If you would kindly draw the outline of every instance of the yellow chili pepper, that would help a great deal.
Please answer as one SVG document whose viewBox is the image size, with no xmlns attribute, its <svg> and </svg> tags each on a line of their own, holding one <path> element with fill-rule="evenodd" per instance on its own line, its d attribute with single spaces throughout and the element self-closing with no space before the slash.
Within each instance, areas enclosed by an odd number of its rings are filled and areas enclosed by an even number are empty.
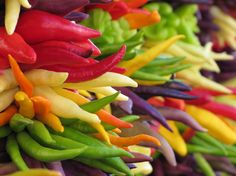
<svg viewBox="0 0 236 176">
<path fill-rule="evenodd" d="M 97 87 L 104 87 L 108 86 L 121 87 L 128 86 L 133 87 L 137 87 L 138 85 L 135 81 L 128 77 L 121 74 L 110 72 L 106 72 L 105 74 L 101 75 L 101 76 L 91 80 L 78 83 L 64 83 L 62 87 L 66 88 L 79 89 L 87 89 Z"/>
<path fill-rule="evenodd" d="M 107 142 L 110 146 L 111 144 L 109 136 L 102 125 L 99 123 L 91 123 L 90 125 L 98 131 L 101 135 L 105 142 Z"/>
<path fill-rule="evenodd" d="M 170 126 L 173 131 L 173 132 L 168 131 L 167 129 L 160 125 L 159 132 L 168 142 L 174 150 L 177 153 L 181 156 L 186 156 L 187 152 L 187 147 L 185 142 L 178 130 L 178 128 L 176 126 L 174 121 L 167 121 L 168 125 Z"/>
<path fill-rule="evenodd" d="M 140 80 L 135 79 L 136 82 L 140 85 L 148 85 L 146 86 L 157 85 L 163 84 L 167 81 L 154 81 Z M 162 77 L 168 79 L 172 76 L 170 75 L 168 76 Z"/>
<path fill-rule="evenodd" d="M 63 84 L 66 80 L 68 76 L 68 73 L 66 72 L 58 72 L 50 71 L 42 69 L 34 69 L 29 71 L 28 71 L 24 73 L 27 78 L 33 85 L 37 86 L 42 85 L 55 87 L 53 86 L 59 86 Z"/>
<path fill-rule="evenodd" d="M 188 114 L 189 114 L 205 128 L 208 130 L 208 133 L 220 141 L 226 144 L 232 144 L 236 143 L 236 133 L 222 121 L 219 117 L 212 113 L 204 109 L 194 106 L 190 105 L 186 105 L 185 109 Z"/>
<path fill-rule="evenodd" d="M 90 123 L 100 123 L 100 120 L 96 114 L 93 114 L 83 110 L 75 103 L 69 99 L 66 98 L 60 95 L 59 95 L 49 87 L 45 86 L 36 86 L 34 90 L 34 95 L 42 96 L 46 98 L 50 101 L 51 105 L 51 112 L 56 115 L 60 117 L 67 118 L 77 118 L 83 121 Z"/>
<path fill-rule="evenodd" d="M 32 119 L 35 115 L 33 104 L 33 103 L 26 93 L 22 91 L 18 91 L 15 95 L 15 99 L 16 101 L 19 105 L 19 113 L 23 115 L 25 117 Z"/>
<path fill-rule="evenodd" d="M 117 92 L 118 91 L 113 88 L 108 86 L 106 87 L 102 87 L 92 88 L 86 89 L 89 91 L 94 93 L 98 93 L 103 95 L 105 96 L 109 96 L 114 94 L 117 93 Z M 129 98 L 121 93 L 119 93 L 119 94 L 116 99 L 116 100 L 121 101 L 128 101 Z"/>
<path fill-rule="evenodd" d="M 51 171 L 46 169 L 29 169 L 31 170 L 24 171 L 20 171 L 13 174 L 8 175 L 10 176 L 62 176 L 61 173 L 55 171 Z"/>
<path fill-rule="evenodd" d="M 86 90 L 78 90 L 79 94 L 80 94 L 85 97 L 92 98 L 92 95 Z"/>
<path fill-rule="evenodd" d="M 20 4 L 18 0 L 5 0 L 5 26 L 6 30 L 9 35 L 13 34 L 15 30 L 15 26 L 16 27 L 20 12 L 21 5 Z"/>
<path fill-rule="evenodd" d="M 128 61 L 124 61 L 119 64 L 120 67 L 126 68 L 127 72 L 126 70 L 125 75 L 129 76 L 133 74 L 134 72 L 138 70 L 144 66 L 148 63 L 155 59 L 159 54 L 169 47 L 178 40 L 184 38 L 184 36 L 182 35 L 178 35 L 176 36 L 175 36 L 149 49 L 143 53 L 138 55 L 134 58 Z"/>
<path fill-rule="evenodd" d="M 236 122 L 230 119 L 223 116 L 219 116 L 222 120 L 223 121 L 236 133 Z"/>
<path fill-rule="evenodd" d="M 31 8 L 31 6 L 29 2 L 27 1 L 29 0 L 18 0 L 21 5 L 25 8 Z"/>
<path fill-rule="evenodd" d="M 14 89 L 10 89 L 0 93 L 0 101 L 1 99 L 0 104 L 0 112 L 1 112 L 5 109 L 14 101 L 14 97 L 15 93 L 20 89 L 17 88 L 12 88 Z"/>
</svg>

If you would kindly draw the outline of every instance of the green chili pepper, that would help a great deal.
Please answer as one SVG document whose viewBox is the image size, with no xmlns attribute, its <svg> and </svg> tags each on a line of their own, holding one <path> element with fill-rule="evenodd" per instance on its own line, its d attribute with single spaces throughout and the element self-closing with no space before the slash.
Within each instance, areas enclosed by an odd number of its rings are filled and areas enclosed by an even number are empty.
<svg viewBox="0 0 236 176">
<path fill-rule="evenodd" d="M 98 160 L 94 160 L 83 158 L 78 157 L 78 158 L 75 159 L 75 160 L 85 164 L 92 167 L 100 169 L 105 172 L 114 174 L 119 175 L 126 175 L 124 174 L 123 173 L 119 171 L 114 168 L 113 168 L 105 163 L 102 163 L 104 162 Z"/>
<path fill-rule="evenodd" d="M 97 131 L 87 123 L 83 121 L 79 120 L 77 120 L 77 121 L 71 124 L 70 127 L 71 127 L 80 131 L 80 132 L 87 133 L 96 133 Z M 127 116 L 120 118 L 122 121 L 128 122 L 132 122 L 135 121 L 139 119 L 139 116 L 133 115 L 129 115 Z M 115 129 L 116 127 L 113 126 L 105 123 L 103 122 L 101 123 L 107 132 L 108 131 Z"/>
<path fill-rule="evenodd" d="M 50 147 L 58 149 L 71 149 L 80 148 L 83 146 L 87 146 L 87 147 L 80 155 L 80 157 L 96 159 L 98 159 L 110 157 L 122 156 L 126 156 L 131 157 L 132 155 L 128 152 L 122 149 L 117 148 L 113 146 L 111 147 L 102 147 L 88 146 L 84 144 L 78 142 L 61 136 L 56 135 L 52 135 L 53 138 L 56 142 L 56 144 L 49 145 Z"/>
<path fill-rule="evenodd" d="M 112 95 L 108 96 L 107 96 L 103 98 L 95 100 L 85 104 L 84 104 L 79 107 L 86 111 L 92 113 L 94 113 L 101 109 L 105 106 L 109 104 L 114 101 L 119 94 L 121 92 L 118 92 Z"/>
<path fill-rule="evenodd" d="M 43 123 L 39 122 L 41 121 L 34 120 L 34 123 L 32 124 L 27 126 L 27 128 L 31 136 L 33 136 L 38 142 L 47 144 L 54 143 L 55 143 L 55 142 L 50 135 L 50 134 L 48 130 Z"/>
<path fill-rule="evenodd" d="M 220 149 L 221 150 L 225 153 L 226 156 L 227 154 L 227 150 L 223 144 L 214 138 L 210 136 L 210 135 L 206 133 L 196 132 L 196 133 L 195 135 L 201 139 L 205 141 L 213 146 L 215 146 L 215 147 Z"/>
<path fill-rule="evenodd" d="M 18 114 L 16 114 L 12 117 L 10 121 L 10 125 L 11 129 L 15 132 L 19 132 L 24 130 L 26 126 L 27 127 L 29 125 L 30 125 L 34 123 L 33 121 L 27 118 L 25 118 L 20 114 L 16 113 Z"/>
<path fill-rule="evenodd" d="M 133 52 L 126 52 L 126 53 L 122 60 L 125 61 L 127 61 L 133 59 L 137 54 L 137 52 L 135 51 L 131 51 Z"/>
<path fill-rule="evenodd" d="M 11 129 L 7 126 L 1 126 L 0 129 L 0 138 L 3 138 L 7 136 L 12 132 Z"/>
<path fill-rule="evenodd" d="M 19 169 L 25 171 L 23 170 L 27 170 L 29 169 L 25 162 L 24 161 L 20 153 L 18 144 L 17 143 L 15 136 L 13 134 L 9 136 L 8 136 L 7 140 L 6 149 L 7 152 L 10 156 L 12 160 L 16 165 L 18 168 Z"/>
<path fill-rule="evenodd" d="M 34 158 L 40 161 L 49 162 L 57 161 L 59 160 L 63 160 L 72 159 L 80 155 L 80 154 L 87 148 L 83 146 L 83 147 L 75 149 L 61 150 L 57 150 L 49 148 L 44 147 L 42 146 L 38 143 L 29 135 L 25 132 L 21 132 L 17 134 L 17 140 L 21 148 L 25 153 Z"/>
<path fill-rule="evenodd" d="M 187 148 L 189 153 L 195 153 L 197 152 L 207 154 L 211 154 L 219 156 L 225 156 L 224 152 L 222 150 L 212 147 L 204 147 L 196 145 L 188 144 L 187 143 Z"/>
<path fill-rule="evenodd" d="M 162 66 L 171 65 L 176 63 L 185 59 L 185 57 L 174 57 L 164 56 L 160 56 L 153 61 L 149 63 L 144 67 L 143 66 L 143 70 L 144 68 L 155 67 Z"/>
<path fill-rule="evenodd" d="M 121 158 L 117 157 L 113 157 L 111 158 L 105 158 L 101 160 L 104 163 L 111 166 L 117 170 L 124 173 L 128 176 L 132 176 L 133 175 L 128 167 Z"/>
<path fill-rule="evenodd" d="M 165 78 L 158 75 L 153 74 L 149 73 L 146 73 L 142 71 L 139 70 L 137 71 L 131 75 L 131 78 L 136 79 L 142 80 L 155 81 L 166 81 L 169 80 Z"/>
<path fill-rule="evenodd" d="M 194 153 L 194 157 L 196 162 L 200 169 L 203 173 L 205 176 L 215 176 L 215 174 L 213 170 L 210 165 L 203 156 L 199 153 Z"/>
</svg>

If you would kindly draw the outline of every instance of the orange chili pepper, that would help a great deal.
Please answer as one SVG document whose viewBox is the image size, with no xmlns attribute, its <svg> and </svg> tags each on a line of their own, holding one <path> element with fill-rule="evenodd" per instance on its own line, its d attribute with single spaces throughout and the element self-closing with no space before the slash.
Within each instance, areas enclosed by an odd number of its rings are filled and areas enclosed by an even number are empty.
<svg viewBox="0 0 236 176">
<path fill-rule="evenodd" d="M 121 133 L 122 131 L 118 128 L 116 128 L 112 130 L 113 132 L 117 133 Z"/>
<path fill-rule="evenodd" d="M 132 13 L 132 12 L 124 16 L 124 17 L 128 22 L 129 23 L 131 28 L 133 29 L 137 29 L 154 24 L 160 21 L 161 18 L 158 12 L 156 11 L 148 12 L 147 10 L 147 13 L 142 12 Z M 144 11 L 143 9 L 142 11 Z"/>
<path fill-rule="evenodd" d="M 50 114 L 51 105 L 48 99 L 45 98 L 40 96 L 33 96 L 35 97 L 31 97 L 31 99 L 34 104 L 35 113 L 37 114 L 36 118 L 45 124 L 53 129 L 58 132 L 63 132 L 64 130 L 64 128 L 62 124 L 61 123 L 60 119 L 55 115 L 51 113 Z"/>
<path fill-rule="evenodd" d="M 158 146 L 160 146 L 161 145 L 159 140 L 154 137 L 144 134 L 140 134 L 135 136 L 129 137 L 122 137 L 110 135 L 109 136 L 111 143 L 117 146 L 122 147 L 127 147 L 127 146 L 139 144 L 141 142 L 151 142 L 157 145 Z M 96 137 L 100 139 L 102 139 L 102 136 L 99 134 L 95 134 L 95 138 Z"/>
<path fill-rule="evenodd" d="M 13 115 L 17 112 L 17 108 L 13 105 L 10 106 L 4 111 L 0 113 L 0 126 L 3 126 L 9 122 Z"/>
<path fill-rule="evenodd" d="M 167 106 L 182 110 L 186 109 L 185 108 L 185 101 L 180 99 L 172 98 L 165 98 L 165 100 L 164 105 Z"/>
<path fill-rule="evenodd" d="M 30 97 L 32 97 L 33 93 L 33 86 L 31 82 L 29 81 L 21 70 L 15 59 L 10 55 L 8 55 L 9 62 L 12 69 L 12 71 L 16 80 L 18 83 L 21 89 Z"/>
<path fill-rule="evenodd" d="M 196 133 L 192 128 L 189 128 L 185 129 L 185 130 L 182 135 L 183 139 L 187 142 L 191 140 L 191 139 L 195 134 Z"/>
<path fill-rule="evenodd" d="M 159 99 L 161 98 L 156 97 L 152 97 L 148 99 L 147 102 L 153 106 L 156 107 L 164 106 L 164 104 L 163 100 Z"/>
</svg>

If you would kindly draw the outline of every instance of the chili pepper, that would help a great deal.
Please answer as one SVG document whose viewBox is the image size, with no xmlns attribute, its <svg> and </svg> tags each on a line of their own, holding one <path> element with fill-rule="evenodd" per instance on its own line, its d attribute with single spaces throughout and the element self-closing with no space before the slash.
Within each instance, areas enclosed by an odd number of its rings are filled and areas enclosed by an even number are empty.
<svg viewBox="0 0 236 176">
<path fill-rule="evenodd" d="M 190 86 L 180 81 L 175 80 L 171 80 L 171 81 L 166 83 L 163 85 L 161 86 L 165 87 L 181 91 L 191 91 L 192 89 Z"/>
<path fill-rule="evenodd" d="M 33 86 L 31 82 L 26 78 L 24 74 L 21 70 L 15 59 L 10 55 L 8 55 L 9 62 L 12 69 L 12 71 L 17 82 L 20 86 L 21 89 L 30 97 L 32 96 L 33 92 Z"/>
<path fill-rule="evenodd" d="M 227 144 L 234 144 L 236 141 L 236 134 L 218 117 L 214 114 L 206 110 L 195 106 L 189 105 L 187 105 L 185 109 L 185 111 L 189 114 L 205 128 L 207 129 L 209 134 L 220 141 Z M 219 129 L 218 127 L 220 126 L 221 128 Z M 202 118 L 203 117 L 205 118 Z M 212 123 L 209 123 L 210 122 Z"/>
<path fill-rule="evenodd" d="M 73 43 L 72 42 L 58 41 L 52 40 L 54 41 L 47 41 L 34 45 L 34 48 L 52 48 L 65 50 L 76 55 L 81 56 L 85 58 L 86 58 L 90 57 L 93 52 L 93 49 L 91 48 L 86 48 L 80 47 L 80 46 Z"/>
<path fill-rule="evenodd" d="M 158 12 L 156 11 L 149 12 L 149 11 L 139 9 L 139 10 L 132 11 L 132 12 L 125 15 L 124 18 L 128 21 L 131 28 L 134 29 L 139 29 L 144 27 L 147 26 L 154 24 L 160 21 L 160 16 Z"/>
<path fill-rule="evenodd" d="M 38 141 L 46 144 L 55 143 L 55 142 L 52 138 L 46 127 L 45 128 L 44 124 L 39 121 L 34 120 L 33 124 L 27 126 L 27 128 L 31 136 L 33 136 Z"/>
<path fill-rule="evenodd" d="M 0 75 L 0 92 L 3 92 L 5 90 L 11 89 L 16 87 L 17 85 L 17 83 L 15 79 L 11 70 L 9 69 L 5 69 L 7 70 L 4 70 L 2 75 Z"/>
<path fill-rule="evenodd" d="M 57 94 L 49 87 L 43 86 L 37 87 L 35 87 L 34 95 L 42 96 L 48 99 L 51 103 L 51 112 L 56 115 L 60 117 L 69 118 L 74 118 L 74 119 L 78 118 L 85 121 L 89 123 L 94 123 L 92 122 L 99 123 L 100 121 L 96 115 L 94 114 L 89 113 L 83 110 L 72 101 Z"/>
<path fill-rule="evenodd" d="M 11 130 L 8 126 L 1 126 L 0 129 L 0 138 L 4 138 L 11 134 L 12 131 Z"/>
<path fill-rule="evenodd" d="M 19 3 L 25 8 L 31 8 L 31 5 L 28 0 L 19 0 Z"/>
<path fill-rule="evenodd" d="M 95 129 L 89 126 L 86 122 L 81 121 L 77 121 L 74 123 L 70 124 L 70 127 L 74 128 L 84 133 L 95 133 L 96 131 Z M 123 121 L 124 122 L 132 122 L 137 120 L 138 118 L 139 120 L 139 116 L 131 115 L 127 115 L 129 116 L 126 116 L 119 119 Z M 103 125 L 106 131 L 109 131 L 114 129 L 117 127 L 102 122 L 101 124 Z"/>
<path fill-rule="evenodd" d="M 215 176 L 215 174 L 209 163 L 207 161 L 200 153 L 196 153 L 195 152 L 194 157 L 196 161 L 198 166 L 204 174 L 204 175 L 209 176 Z"/>
<path fill-rule="evenodd" d="M 183 38 L 184 37 L 180 35 L 178 36 L 173 37 L 166 41 L 151 48 L 142 54 L 137 55 L 135 58 L 129 61 L 125 61 L 120 64 L 120 66 L 126 68 L 127 70 L 128 71 L 124 74 L 127 75 L 129 75 L 128 76 L 132 74 L 154 59 L 163 51 L 178 40 Z M 142 59 L 145 58 L 147 59 Z"/>
<path fill-rule="evenodd" d="M 135 80 L 138 84 L 139 85 L 149 86 L 160 85 L 166 83 L 166 81 L 153 81 L 141 80 L 135 79 Z M 170 78 L 170 76 L 165 77 L 168 78 Z"/>
<path fill-rule="evenodd" d="M 112 114 L 111 103 L 110 103 L 106 105 L 105 105 L 103 109 L 107 112 L 111 114 Z M 107 96 L 105 96 L 101 94 L 97 93 L 95 94 L 98 100 L 101 99 L 105 98 Z M 119 93 L 118 94 L 119 96 Z"/>
<path fill-rule="evenodd" d="M 164 77 L 154 74 L 146 73 L 142 71 L 139 71 L 139 70 L 135 72 L 131 75 L 131 78 L 136 79 L 142 80 L 155 81 L 168 81 L 168 79 Z"/>
<path fill-rule="evenodd" d="M 172 120 L 176 121 L 181 122 L 187 125 L 193 129 L 197 131 L 206 131 L 206 129 L 205 129 L 196 121 L 190 116 L 186 113 L 185 112 L 174 108 L 168 107 L 157 107 L 157 110 L 168 120 Z"/>
<path fill-rule="evenodd" d="M 16 28 L 16 32 L 20 34 L 25 40 L 28 43 L 38 43 L 44 41 L 54 40 L 67 41 L 82 41 L 86 39 L 91 38 L 99 37 L 100 33 L 92 29 L 87 28 L 78 24 L 74 24 L 67 20 L 62 17 L 56 15 L 41 11 L 37 10 L 30 10 L 22 14 L 18 22 L 18 24 Z M 47 25 L 49 24 L 54 24 L 52 25 Z M 63 28 L 60 27 L 63 26 Z"/>
<path fill-rule="evenodd" d="M 100 169 L 105 172 L 119 175 L 124 175 L 121 172 L 112 167 L 107 164 L 102 162 L 103 161 L 96 160 L 92 160 L 85 158 L 76 158 L 75 160 L 85 164 L 92 167 Z"/>
<path fill-rule="evenodd" d="M 105 106 L 108 104 L 109 104 L 114 101 L 119 94 L 119 92 L 118 92 L 114 94 L 109 96 L 103 97 L 105 98 L 95 100 L 90 102 L 86 104 L 81 105 L 80 107 L 84 110 L 92 113 L 96 112 L 100 110 Z"/>
<path fill-rule="evenodd" d="M 222 151 L 219 149 L 211 147 L 212 148 L 208 147 L 204 147 L 196 145 L 191 144 L 187 144 L 187 148 L 189 153 L 195 153 L 197 152 L 206 154 L 210 154 L 220 156 L 225 156 L 223 152 L 224 151 Z"/>
<path fill-rule="evenodd" d="M 138 1 L 134 0 L 121 0 L 126 3 L 128 7 L 133 8 L 137 8 L 142 6 L 146 4 L 147 2 L 147 0 L 142 0 Z"/>
<path fill-rule="evenodd" d="M 26 126 L 27 127 L 29 125 L 33 124 L 34 122 L 31 120 L 27 118 L 25 118 L 20 114 L 16 113 L 11 119 L 9 124 L 11 129 L 15 132 L 18 133 L 16 132 L 20 132 L 24 130 Z"/>
<path fill-rule="evenodd" d="M 16 172 L 13 174 L 8 175 L 11 176 L 24 176 L 28 175 L 39 176 L 43 176 L 41 175 L 46 176 L 61 176 L 61 173 L 55 171 L 51 171 L 46 169 L 31 169 L 27 171 L 22 171 Z"/>
<path fill-rule="evenodd" d="M 147 114 L 151 116 L 151 117 L 155 119 L 159 122 L 165 127 L 169 130 L 171 130 L 171 129 L 167 123 L 164 117 L 153 107 L 144 100 L 134 93 L 128 89 L 126 88 L 119 88 L 118 90 L 122 91 L 120 92 L 122 93 L 129 97 L 133 102 L 133 106 L 135 111 L 137 111 L 137 113 L 143 114 Z"/>
<path fill-rule="evenodd" d="M 48 170 L 53 170 L 58 172 L 63 176 L 65 176 L 64 167 L 63 169 L 62 162 L 60 161 L 54 161 L 56 162 L 46 163 L 45 162 L 46 168 L 50 169 Z"/>
<path fill-rule="evenodd" d="M 6 14 L 5 15 L 5 27 L 7 31 L 7 32 L 9 35 L 13 34 L 16 27 L 17 22 L 19 17 L 20 11 L 21 6 L 18 0 L 6 0 L 5 3 Z"/>
<path fill-rule="evenodd" d="M 139 144 L 142 140 L 143 143 L 143 141 L 147 142 L 151 142 L 158 146 L 160 146 L 160 142 L 155 138 L 149 135 L 143 134 L 139 134 L 141 135 L 138 135 L 130 137 L 122 137 L 110 135 L 109 136 L 110 139 L 112 144 L 113 144 L 120 147 L 127 147 L 127 146 Z M 101 139 L 101 135 L 97 134 L 95 134 L 96 137 L 100 139 Z"/>
<path fill-rule="evenodd" d="M 164 101 L 161 99 L 157 97 L 152 97 L 148 99 L 147 102 L 153 106 L 155 107 L 164 106 Z"/>
<path fill-rule="evenodd" d="M 35 141 L 25 132 L 21 132 L 17 134 L 17 140 L 22 150 L 30 156 L 40 161 L 49 162 L 61 160 L 71 159 L 77 156 L 84 151 L 85 148 L 86 150 L 86 147 L 77 148 L 77 149 L 60 150 L 56 150 L 44 147 L 40 145 Z"/>
<path fill-rule="evenodd" d="M 117 157 L 114 157 L 110 158 L 105 158 L 101 160 L 102 162 L 111 166 L 119 171 L 124 173 L 128 176 L 129 176 L 133 175 L 128 167 L 123 161 L 121 158 Z"/>
<path fill-rule="evenodd" d="M 147 155 L 142 154 L 137 152 L 131 152 L 133 156 L 134 154 L 134 158 L 122 157 L 122 160 L 126 163 L 134 163 L 147 161 L 150 162 L 152 161 L 152 157 L 151 157 Z"/>
<path fill-rule="evenodd" d="M 116 93 L 118 91 L 113 88 L 109 86 L 106 87 L 101 87 L 89 88 L 87 89 L 88 91 L 101 94 L 105 96 L 109 96 Z M 116 100 L 121 101 L 128 101 L 129 98 L 126 96 L 120 93 L 116 99 Z"/>
<path fill-rule="evenodd" d="M 56 135 L 52 135 L 53 139 L 57 142 L 54 144 L 50 144 L 49 146 L 53 148 L 60 149 L 71 149 L 80 148 L 84 146 L 88 146 L 87 147 L 79 156 L 83 158 L 99 159 L 112 157 L 121 156 L 131 157 L 132 155 L 128 152 L 122 149 L 114 147 L 110 147 L 92 146 L 86 145 L 76 141 L 72 140 L 71 139 Z"/>
<path fill-rule="evenodd" d="M 26 93 L 22 91 L 18 91 L 15 95 L 15 99 L 16 101 L 19 105 L 19 113 L 24 116 L 30 119 L 32 119 L 33 118 L 35 114 L 34 110 L 33 103 Z"/>
<path fill-rule="evenodd" d="M 149 98 L 152 96 L 161 96 L 177 98 L 182 99 L 188 99 L 186 100 L 191 99 L 189 100 L 197 98 L 196 96 L 192 96 L 187 94 L 185 94 L 180 91 L 172 89 L 160 87 L 161 86 L 140 86 L 136 88 L 133 90 L 137 93 L 139 93 Z"/>
<path fill-rule="evenodd" d="M 107 144 L 111 145 L 110 139 L 107 132 L 105 130 L 103 126 L 99 123 L 91 123 L 90 125 L 98 131 L 101 135 L 101 136 Z"/>
<path fill-rule="evenodd" d="M 217 140 L 206 133 L 202 133 L 198 132 L 197 131 L 196 136 L 204 140 L 210 144 L 216 147 L 217 147 L 226 153 L 227 153 L 227 152 L 223 144 Z"/>
<path fill-rule="evenodd" d="M 172 65 L 181 61 L 184 60 L 184 57 L 170 57 L 162 56 L 158 56 L 157 58 L 145 65 L 142 69 L 145 70 L 150 68 L 164 66 L 168 65 Z"/>
<path fill-rule="evenodd" d="M 11 55 L 17 59 L 17 62 L 24 63 L 32 63 L 36 61 L 36 54 L 33 49 L 29 46 L 19 34 L 15 33 L 11 34 L 13 35 L 8 35 L 3 27 L 1 27 L 0 30 L 0 37 L 3 43 L 4 44 L 0 47 L 1 49 L 0 53 L 2 58 L 0 60 L 1 65 L 0 67 L 1 69 L 5 69 L 9 67 L 9 63 L 7 59 L 9 53 L 11 53 Z"/>
<path fill-rule="evenodd" d="M 0 127 L 3 126 L 9 122 L 13 115 L 17 112 L 17 108 L 13 105 L 10 106 L 2 112 L 0 114 Z"/>
<path fill-rule="evenodd" d="M 29 169 L 25 162 L 24 161 L 20 153 L 18 144 L 17 143 L 16 139 L 14 135 L 10 135 L 9 137 L 8 135 L 6 147 L 7 152 L 10 156 L 12 160 L 17 166 L 19 169 L 25 171 L 23 170 L 27 170 Z"/>
<path fill-rule="evenodd" d="M 15 94 L 18 90 L 18 88 L 12 88 L 14 89 L 10 89 L 0 93 L 0 100 L 1 98 L 0 107 L 0 112 L 7 108 L 14 100 L 14 96 Z"/>
<path fill-rule="evenodd" d="M 236 120 L 236 108 L 225 104 L 215 102 L 211 101 L 212 102 L 209 102 L 201 106 L 201 107 L 210 111 L 217 114 L 224 116 L 233 120 Z"/>
<path fill-rule="evenodd" d="M 185 101 L 180 99 L 170 98 L 165 98 L 165 106 L 167 106 L 182 110 L 184 110 L 185 106 Z"/>
<path fill-rule="evenodd" d="M 74 70 L 67 70 L 69 73 L 69 77 L 67 80 L 67 81 L 74 82 L 85 81 L 90 80 L 96 78 L 109 71 L 122 59 L 125 53 L 126 48 L 125 45 L 123 45 L 120 50 L 116 53 L 104 59 L 98 63 L 77 68 Z M 66 68 L 65 69 L 66 71 Z"/>
</svg>

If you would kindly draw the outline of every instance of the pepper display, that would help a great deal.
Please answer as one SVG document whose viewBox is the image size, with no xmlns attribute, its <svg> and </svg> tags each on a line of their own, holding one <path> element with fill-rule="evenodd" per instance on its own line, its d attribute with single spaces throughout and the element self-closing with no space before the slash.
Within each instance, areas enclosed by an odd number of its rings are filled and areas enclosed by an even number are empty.
<svg viewBox="0 0 236 176">
<path fill-rule="evenodd" d="M 209 71 L 220 72 L 221 65 L 216 62 L 232 62 L 233 54 L 225 48 L 216 47 L 215 41 L 201 45 L 201 39 L 194 34 L 203 28 L 200 15 L 205 8 L 212 14 L 215 25 L 220 31 L 213 33 L 219 42 L 226 41 L 230 47 L 234 48 L 234 42 L 229 36 L 234 37 L 235 19 L 221 12 L 219 2 L 213 2 L 219 7 L 211 7 L 209 2 L 204 1 L 202 6 L 196 4 L 186 5 L 186 1 L 176 2 L 153 2 L 133 0 L 121 0 L 112 2 L 108 0 L 74 1 L 49 1 L 6 0 L 0 3 L 5 5 L 5 21 L 6 31 L 2 28 L 1 32 L 4 43 L 0 49 L 0 139 L 0 174 L 17 175 L 105 175 L 109 174 L 142 176 L 151 174 L 153 169 L 153 175 L 217 175 L 219 170 L 224 173 L 234 174 L 235 139 L 235 93 L 233 81 L 223 85 L 206 78 Z M 227 68 L 223 63 L 222 72 L 227 72 Z M 212 154 L 226 158 L 220 159 Z M 225 23 L 220 16 L 225 16 Z M 25 8 L 20 14 L 21 6 Z M 201 3 L 197 0 L 193 3 Z"/>
</svg>

